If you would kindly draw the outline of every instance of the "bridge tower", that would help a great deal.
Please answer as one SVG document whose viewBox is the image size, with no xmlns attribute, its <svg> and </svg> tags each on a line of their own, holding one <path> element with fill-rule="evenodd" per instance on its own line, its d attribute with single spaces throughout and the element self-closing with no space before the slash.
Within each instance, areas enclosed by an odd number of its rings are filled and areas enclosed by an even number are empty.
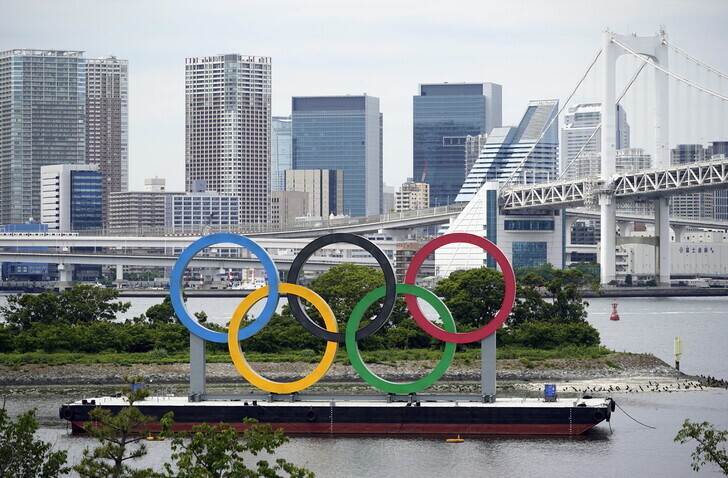
<svg viewBox="0 0 728 478">
<path fill-rule="evenodd" d="M 601 179 L 604 185 L 610 185 L 616 172 L 616 64 L 618 57 L 624 54 L 637 54 L 646 56 L 664 68 L 668 68 L 668 54 L 665 31 L 650 37 L 627 36 L 605 31 L 602 37 L 602 67 L 603 75 L 601 111 L 602 126 L 601 149 Z M 615 188 L 605 187 L 599 193 L 601 224 L 601 240 L 600 261 L 602 273 L 602 283 L 606 284 L 616 278 L 616 200 L 613 195 Z M 668 79 L 666 75 L 654 68 L 655 114 L 655 149 L 653 159 L 653 168 L 664 168 L 669 166 L 669 130 Z M 667 197 L 662 197 L 654 201 L 655 219 L 655 280 L 661 285 L 669 285 L 670 277 L 670 248 L 669 203 Z"/>
</svg>

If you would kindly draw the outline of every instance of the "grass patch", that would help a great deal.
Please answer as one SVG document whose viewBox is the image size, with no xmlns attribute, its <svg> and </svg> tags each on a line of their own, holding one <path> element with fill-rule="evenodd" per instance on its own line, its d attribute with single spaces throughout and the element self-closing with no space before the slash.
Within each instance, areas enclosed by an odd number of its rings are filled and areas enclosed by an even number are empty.
<svg viewBox="0 0 728 478">
<path fill-rule="evenodd" d="M 605 359 L 604 363 L 608 366 L 612 368 L 618 369 L 622 369 L 622 367 L 616 364 L 616 363 L 609 359 Z"/>
<path fill-rule="evenodd" d="M 0 365 L 15 367 L 23 365 L 113 364 L 124 366 L 135 364 L 168 364 L 189 362 L 189 352 L 172 352 L 162 349 L 156 349 L 149 352 L 139 353 L 123 353 L 107 352 L 92 354 L 67 352 L 49 353 L 42 352 L 24 353 L 0 353 Z M 583 347 L 570 346 L 546 350 L 521 347 L 505 347 L 496 349 L 497 359 L 526 359 L 532 363 L 546 360 L 565 359 L 591 359 L 602 358 L 613 352 L 603 347 Z M 402 361 L 439 361 L 442 356 L 442 349 L 409 349 L 405 350 L 373 350 L 360 352 L 365 363 L 392 364 Z M 255 362 L 299 362 L 318 363 L 323 355 L 308 349 L 303 350 L 269 354 L 252 352 L 245 354 L 247 360 Z M 455 356 L 456 363 L 470 366 L 481 359 L 481 351 L 478 347 L 458 350 Z M 229 353 L 216 351 L 207 353 L 207 363 L 231 363 Z M 348 365 L 349 359 L 344 347 L 339 347 L 336 356 L 336 362 Z M 610 367 L 621 368 L 608 359 L 604 361 Z"/>
</svg>

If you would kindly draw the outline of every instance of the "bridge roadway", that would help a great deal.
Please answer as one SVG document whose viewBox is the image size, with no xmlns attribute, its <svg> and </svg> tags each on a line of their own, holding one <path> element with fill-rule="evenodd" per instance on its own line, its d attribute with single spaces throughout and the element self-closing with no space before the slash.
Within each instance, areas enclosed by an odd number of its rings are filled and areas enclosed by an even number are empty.
<svg viewBox="0 0 728 478">
<path fill-rule="evenodd" d="M 148 253 L 142 254 L 128 252 L 137 249 L 165 249 L 170 248 L 180 250 L 186 247 L 200 236 L 166 236 L 158 237 L 84 236 L 68 234 L 6 233 L 0 235 L 0 262 L 22 262 L 39 263 L 156 266 L 173 266 L 178 255 Z M 314 255 L 307 262 L 307 268 L 319 271 L 326 270 L 333 265 L 344 262 L 351 262 L 363 265 L 376 265 L 375 261 L 367 254 L 353 254 L 359 247 L 349 244 L 342 243 L 328 248 L 329 256 Z M 310 238 L 270 238 L 258 233 L 254 239 L 270 253 L 278 266 L 289 266 L 298 251 L 310 242 Z M 189 266 L 230 269 L 259 266 L 260 262 L 246 251 L 241 257 L 222 257 L 196 256 Z M 670 219 L 673 227 L 704 227 L 728 230 L 728 221 L 685 219 L 676 217 Z M 599 219 L 599 211 L 585 208 L 567 210 L 567 218 Z M 653 217 L 634 213 L 620 212 L 617 217 L 617 221 L 653 222 Z M 393 257 L 397 241 L 377 241 L 377 245 Z M 355 225 L 354 230 L 360 232 L 378 232 L 385 223 L 370 222 L 369 229 L 362 229 L 362 224 Z M 2 250 L 28 247 L 52 248 L 51 252 L 20 251 L 16 252 Z M 71 252 L 73 247 L 87 247 L 106 248 L 107 252 Z M 234 244 L 219 244 L 214 248 L 235 248 Z M 312 236 L 323 234 L 326 230 L 309 230 Z M 335 230 L 341 232 L 353 232 L 342 226 Z M 440 224 L 447 221 L 446 215 L 441 215 Z M 426 224 L 431 224 L 432 216 L 425 218 Z M 455 215 L 455 210 L 450 208 L 450 214 Z"/>
<path fill-rule="evenodd" d="M 633 171 L 616 174 L 608 182 L 598 178 L 586 178 L 505 188 L 499 191 L 499 206 L 506 210 L 549 208 L 558 209 L 562 208 L 597 204 L 597 197 L 602 194 L 613 195 L 617 200 L 628 201 L 638 201 L 651 200 L 666 196 L 728 188 L 728 158 L 676 165 L 667 168 Z"/>
</svg>

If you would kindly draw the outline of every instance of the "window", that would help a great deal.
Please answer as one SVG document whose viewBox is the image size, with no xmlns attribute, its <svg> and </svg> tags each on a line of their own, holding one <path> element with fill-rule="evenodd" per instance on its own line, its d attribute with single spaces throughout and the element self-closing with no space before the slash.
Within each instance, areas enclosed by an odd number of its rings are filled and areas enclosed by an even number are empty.
<svg viewBox="0 0 728 478">
<path fill-rule="evenodd" d="M 529 267 L 530 266 L 537 267 L 547 262 L 547 243 L 534 241 L 531 242 L 524 241 L 520 242 L 513 242 L 512 246 L 513 268 Z"/>
</svg>

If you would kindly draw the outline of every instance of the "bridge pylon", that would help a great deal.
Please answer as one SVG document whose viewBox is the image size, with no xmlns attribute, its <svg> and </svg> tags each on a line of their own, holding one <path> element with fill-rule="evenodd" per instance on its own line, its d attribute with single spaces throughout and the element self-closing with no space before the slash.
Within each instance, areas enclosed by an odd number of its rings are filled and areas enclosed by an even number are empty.
<svg viewBox="0 0 728 478">
<path fill-rule="evenodd" d="M 665 31 L 649 37 L 641 37 L 630 35 L 619 35 L 605 30 L 602 36 L 602 71 L 603 76 L 601 110 L 602 131 L 601 142 L 601 180 L 608 185 L 616 175 L 616 149 L 617 139 L 616 116 L 616 64 L 618 57 L 624 54 L 637 54 L 647 56 L 664 68 L 668 68 L 668 54 Z M 598 194 L 599 199 L 601 224 L 601 242 L 600 259 L 602 285 L 616 279 L 616 199 L 611 191 Z M 655 68 L 655 152 L 653 158 L 653 167 L 664 168 L 669 167 L 669 130 L 668 77 Z M 669 245 L 670 241 L 669 208 L 667 199 L 660 198 L 654 201 L 656 246 L 655 253 L 655 278 L 662 285 L 669 285 L 670 279 Z"/>
</svg>

